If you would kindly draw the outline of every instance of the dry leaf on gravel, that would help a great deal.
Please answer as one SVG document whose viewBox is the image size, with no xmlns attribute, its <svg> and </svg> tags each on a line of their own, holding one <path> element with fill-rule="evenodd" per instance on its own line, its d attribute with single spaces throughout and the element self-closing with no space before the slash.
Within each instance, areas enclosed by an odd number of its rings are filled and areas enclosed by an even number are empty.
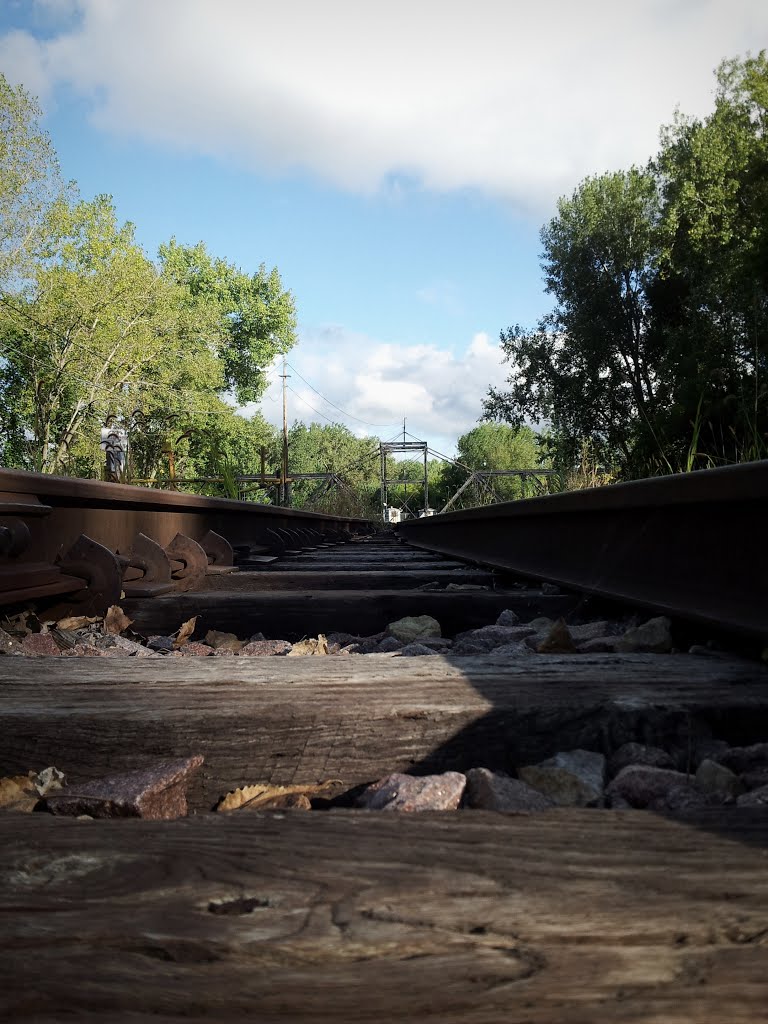
<svg viewBox="0 0 768 1024">
<path fill-rule="evenodd" d="M 187 643 L 194 631 L 198 616 L 194 616 L 182 624 L 174 640 L 174 647 L 178 648 Z"/>
<path fill-rule="evenodd" d="M 121 608 L 117 605 L 113 605 L 108 608 L 104 621 L 105 632 L 114 635 L 122 633 L 132 625 L 133 621 L 127 617 Z"/>
<path fill-rule="evenodd" d="M 291 649 L 285 656 L 290 657 L 318 655 L 329 655 L 327 639 L 324 634 L 318 634 L 317 639 L 311 638 L 305 639 L 293 645 Z"/>
<path fill-rule="evenodd" d="M 32 629 L 27 625 L 27 621 L 31 614 L 31 611 L 24 611 L 15 615 L 6 617 L 2 624 L 4 629 L 9 633 L 18 636 L 25 636 L 32 632 Z"/>
<path fill-rule="evenodd" d="M 100 617 L 96 616 L 93 617 L 82 615 L 80 616 L 68 616 L 57 621 L 55 625 L 58 629 L 67 630 L 75 630 L 83 628 L 91 624 L 101 621 Z"/>
<path fill-rule="evenodd" d="M 216 806 L 216 811 L 231 811 L 241 808 L 254 810 L 280 806 L 306 807 L 305 803 L 297 801 L 288 802 L 290 798 L 304 797 L 308 800 L 314 796 L 321 796 L 334 786 L 342 785 L 341 780 L 327 780 L 315 785 L 306 784 L 302 785 L 276 786 L 265 784 L 245 786 L 229 792 Z"/>
<path fill-rule="evenodd" d="M 27 776 L 17 776 L 0 778 L 0 810 L 10 810 L 31 813 L 40 799 L 40 795 L 34 784 L 33 779 Z"/>
</svg>

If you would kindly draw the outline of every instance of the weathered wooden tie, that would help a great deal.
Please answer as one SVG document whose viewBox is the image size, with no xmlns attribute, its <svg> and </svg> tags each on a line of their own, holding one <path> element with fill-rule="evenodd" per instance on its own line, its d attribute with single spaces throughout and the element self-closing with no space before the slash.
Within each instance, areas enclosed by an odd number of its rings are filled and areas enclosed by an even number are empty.
<svg viewBox="0 0 768 1024">
<path fill-rule="evenodd" d="M 227 589 L 159 596 L 148 600 L 128 600 L 121 603 L 134 622 L 134 628 L 145 635 L 157 633 L 169 634 L 177 630 L 182 622 L 194 615 L 198 616 L 197 628 L 200 636 L 210 629 L 228 630 L 245 639 L 259 631 L 271 638 L 295 639 L 340 630 L 370 635 L 385 629 L 390 622 L 408 615 L 430 615 L 437 619 L 446 635 L 494 622 L 503 609 L 513 609 L 526 621 L 538 615 L 560 616 L 570 613 L 579 603 L 574 595 L 543 595 L 540 591 L 526 590 L 504 592 L 484 591 L 457 592 L 392 589 L 333 590 L 317 591 L 306 588 L 294 591 L 239 591 L 236 574 L 228 578 Z"/>
<path fill-rule="evenodd" d="M 524 817 L 477 812 L 412 815 L 361 812 L 247 813 L 165 822 L 88 822 L 34 815 L 0 818 L 0 914 L 3 922 L 0 963 L 0 1014 L 13 1021 L 108 1020 L 112 1021 L 247 1020 L 342 1024 L 440 1021 L 466 1024 L 592 1024 L 598 1020 L 636 1024 L 750 1024 L 765 1019 L 768 818 L 744 811 L 672 821 L 644 812 L 558 810 Z"/>
<path fill-rule="evenodd" d="M 701 729 L 738 744 L 764 740 L 768 729 L 768 671 L 750 663 L 681 655 L 638 654 L 467 658 L 362 656 L 357 657 L 126 659 L 5 659 L 0 699 L 0 774 L 17 774 L 55 764 L 75 783 L 165 760 L 203 754 L 206 762 L 189 787 L 189 805 L 196 810 L 207 810 L 228 790 L 250 783 L 312 783 L 333 777 L 349 788 L 399 770 L 420 774 L 481 766 L 510 770 L 567 749 L 584 748 L 609 752 L 627 741 L 640 741 L 685 750 L 694 745 Z"/>
</svg>

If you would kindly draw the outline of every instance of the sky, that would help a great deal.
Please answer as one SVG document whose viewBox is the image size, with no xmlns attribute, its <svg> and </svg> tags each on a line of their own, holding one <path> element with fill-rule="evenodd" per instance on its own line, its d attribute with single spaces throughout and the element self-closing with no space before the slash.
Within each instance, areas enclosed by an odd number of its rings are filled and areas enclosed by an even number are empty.
<svg viewBox="0 0 768 1024">
<path fill-rule="evenodd" d="M 721 60 L 768 48 L 768 0 L 637 0 L 632 4 L 590 0 L 281 0 L 0 0 L 0 72 L 38 97 L 66 178 L 76 180 L 82 195 L 112 194 L 120 218 L 134 222 L 138 239 L 151 257 L 173 235 L 182 243 L 205 242 L 211 252 L 249 271 L 275 265 L 297 301 L 298 343 L 289 354 L 288 420 L 343 422 L 355 432 L 393 439 L 401 429 L 452 455 L 457 437 L 476 426 L 489 385 L 502 386 L 510 368 L 503 363 L 498 333 L 516 323 L 530 328 L 552 307 L 540 272 L 540 229 L 585 176 L 645 163 L 657 150 L 659 129 L 680 111 L 701 118 L 713 108 L 714 70 Z M 260 409 L 276 425 L 283 415 L 276 370 Z"/>
</svg>

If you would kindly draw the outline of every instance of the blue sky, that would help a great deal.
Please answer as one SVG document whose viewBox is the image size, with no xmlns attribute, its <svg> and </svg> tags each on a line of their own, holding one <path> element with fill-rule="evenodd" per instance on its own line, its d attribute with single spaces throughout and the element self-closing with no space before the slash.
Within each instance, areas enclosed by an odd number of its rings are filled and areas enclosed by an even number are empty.
<svg viewBox="0 0 768 1024">
<path fill-rule="evenodd" d="M 360 0 L 286 0 L 281 5 L 251 0 L 5 0 L 0 5 L 0 71 L 40 97 L 65 176 L 76 180 L 84 196 L 108 192 L 149 253 L 174 234 L 183 243 L 204 240 L 213 253 L 252 271 L 262 262 L 276 267 L 298 302 L 299 343 L 288 359 L 315 391 L 293 376 L 290 418 L 344 421 L 355 431 L 391 436 L 405 415 L 409 430 L 443 452 L 476 423 L 487 386 L 503 382 L 497 334 L 513 322 L 531 326 L 551 306 L 541 282 L 539 228 L 554 212 L 556 199 L 588 174 L 644 162 L 655 150 L 660 125 L 671 120 L 676 107 L 699 117 L 712 109 L 713 69 L 721 59 L 768 46 L 768 5 L 762 0 L 644 0 L 623 8 L 603 0 L 519 2 L 515 0 L 391 0 L 386 6 Z M 281 409 L 271 388 L 262 410 L 275 423 Z"/>
</svg>

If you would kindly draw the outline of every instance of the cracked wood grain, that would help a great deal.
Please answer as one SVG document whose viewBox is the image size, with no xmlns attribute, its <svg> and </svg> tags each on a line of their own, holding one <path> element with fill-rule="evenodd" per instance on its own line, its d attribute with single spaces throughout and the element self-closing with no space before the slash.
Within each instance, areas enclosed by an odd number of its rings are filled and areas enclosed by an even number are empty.
<svg viewBox="0 0 768 1024">
<path fill-rule="evenodd" d="M 641 812 L 555 810 L 527 816 L 432 814 L 415 817 L 352 812 L 281 814 L 258 812 L 241 818 L 205 816 L 178 822 L 76 822 L 31 816 L 0 819 L 0 1011 L 12 1020 L 231 1020 L 354 1022 L 426 1021 L 521 1024 L 593 1024 L 597 1020 L 638 1024 L 745 1023 L 763 1019 L 768 985 L 765 974 L 768 877 L 765 873 L 768 821 L 761 812 L 733 810 L 675 822 Z"/>
</svg>

